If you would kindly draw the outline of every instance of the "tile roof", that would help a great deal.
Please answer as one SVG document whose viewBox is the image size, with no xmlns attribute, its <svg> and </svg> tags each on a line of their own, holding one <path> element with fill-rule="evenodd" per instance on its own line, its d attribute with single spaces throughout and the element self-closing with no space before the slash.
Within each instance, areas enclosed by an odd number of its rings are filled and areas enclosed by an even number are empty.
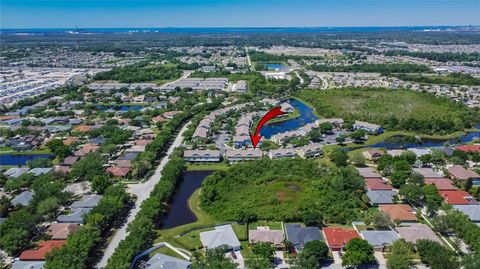
<svg viewBox="0 0 480 269">
<path fill-rule="evenodd" d="M 439 173 L 430 168 L 413 168 L 413 171 L 420 173 L 424 178 L 443 178 L 443 176 Z"/>
<path fill-rule="evenodd" d="M 45 255 L 50 252 L 55 248 L 61 248 L 66 242 L 66 240 L 51 240 L 49 241 L 43 241 L 39 242 L 38 247 L 34 249 L 30 250 L 23 251 L 20 255 L 19 258 L 21 260 L 45 260 Z"/>
<path fill-rule="evenodd" d="M 453 205 L 453 208 L 462 212 L 466 215 L 474 222 L 480 222 L 480 205 Z"/>
<path fill-rule="evenodd" d="M 368 190 L 391 190 L 394 188 L 388 184 L 383 180 L 379 178 L 365 178 L 365 185 Z"/>
<path fill-rule="evenodd" d="M 425 179 L 424 182 L 426 184 L 434 184 L 437 188 L 439 190 L 456 190 L 456 188 L 450 180 L 443 178 L 439 179 Z"/>
<path fill-rule="evenodd" d="M 156 253 L 154 256 L 147 261 L 148 267 L 147 265 L 146 269 L 187 269 L 191 266 L 191 262 L 173 257 L 160 253 Z"/>
<path fill-rule="evenodd" d="M 379 205 L 379 209 L 393 220 L 408 221 L 415 221 L 417 220 L 416 215 L 413 211 L 413 210 L 409 205 L 403 204 L 396 204 L 392 205 Z"/>
<path fill-rule="evenodd" d="M 464 145 L 456 147 L 457 150 L 460 150 L 466 152 L 475 152 L 479 153 L 480 151 L 480 144 L 476 144 L 472 145 Z"/>
<path fill-rule="evenodd" d="M 292 242 L 297 249 L 302 249 L 307 242 L 315 240 L 323 240 L 323 237 L 318 227 L 303 227 L 299 224 L 285 224 L 285 229 L 286 235 L 289 241 Z"/>
<path fill-rule="evenodd" d="M 328 246 L 332 249 L 343 248 L 349 240 L 360 237 L 356 230 L 331 227 L 323 227 L 323 232 L 327 241 Z"/>
<path fill-rule="evenodd" d="M 399 239 L 399 238 L 398 234 L 394 231 L 389 230 L 387 231 L 377 231 L 365 230 L 360 232 L 363 238 L 369 242 L 369 244 L 375 247 L 383 247 L 389 245 L 391 245 L 395 240 Z"/>
<path fill-rule="evenodd" d="M 447 169 L 449 173 L 452 177 L 453 177 L 460 180 L 466 180 L 470 178 L 480 178 L 480 175 L 472 171 L 466 169 L 462 166 L 458 165 L 455 165 Z"/>
<path fill-rule="evenodd" d="M 400 226 L 395 228 L 399 234 L 401 238 L 403 238 L 408 242 L 415 243 L 419 240 L 424 239 L 438 242 L 439 243 L 443 244 L 442 242 L 428 226 L 424 224 L 416 223 L 409 226 Z"/>
<path fill-rule="evenodd" d="M 215 230 L 211 231 L 201 232 L 200 235 L 200 239 L 204 247 L 208 249 L 211 249 L 225 245 L 229 248 L 236 248 L 240 247 L 240 243 L 233 230 L 231 225 L 224 225 L 215 227 Z"/>
<path fill-rule="evenodd" d="M 444 199 L 448 204 L 455 205 L 459 205 L 476 204 L 476 202 L 470 194 L 464 191 L 456 190 L 443 190 L 439 191 L 439 193 Z"/>
<path fill-rule="evenodd" d="M 249 239 L 249 243 L 253 244 L 261 242 L 265 242 L 270 243 L 277 247 L 279 247 L 283 246 L 283 242 L 284 238 L 283 232 L 280 230 L 249 230 L 248 233 Z"/>
<path fill-rule="evenodd" d="M 69 223 L 55 223 L 51 224 L 48 230 L 49 234 L 50 235 L 52 240 L 66 239 L 69 234 L 78 230 L 81 227 L 77 224 Z"/>
</svg>

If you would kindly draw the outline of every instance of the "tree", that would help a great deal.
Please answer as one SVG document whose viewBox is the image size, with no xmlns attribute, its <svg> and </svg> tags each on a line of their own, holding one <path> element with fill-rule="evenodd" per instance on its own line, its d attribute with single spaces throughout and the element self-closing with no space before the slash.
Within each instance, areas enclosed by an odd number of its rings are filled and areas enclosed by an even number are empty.
<svg viewBox="0 0 480 269">
<path fill-rule="evenodd" d="M 399 188 L 406 183 L 406 181 L 409 176 L 410 172 L 408 171 L 402 170 L 398 170 L 400 171 L 394 171 L 390 177 L 390 181 L 391 181 L 393 187 L 398 188 Z"/>
<path fill-rule="evenodd" d="M 329 122 L 324 122 L 319 125 L 319 128 L 322 133 L 328 133 L 332 131 L 333 129 L 333 125 Z"/>
<path fill-rule="evenodd" d="M 275 249 L 270 243 L 262 242 L 261 242 L 252 246 L 252 253 L 270 261 L 273 261 L 274 257 Z"/>
<path fill-rule="evenodd" d="M 335 138 L 336 142 L 340 144 L 341 146 L 345 141 L 345 137 L 342 135 L 340 135 Z"/>
<path fill-rule="evenodd" d="M 298 256 L 298 257 L 294 262 L 293 268 L 299 269 L 303 269 L 318 268 L 320 267 L 322 261 L 327 257 L 329 249 L 327 245 L 322 241 L 318 240 L 314 240 L 306 243 L 302 252 Z"/>
<path fill-rule="evenodd" d="M 399 239 L 394 242 L 389 248 L 391 254 L 387 262 L 387 269 L 411 269 L 412 260 L 411 255 L 414 253 L 412 244 L 407 242 L 403 239 Z"/>
<path fill-rule="evenodd" d="M 410 174 L 406 181 L 408 182 L 406 183 L 418 185 L 422 186 L 424 183 L 424 179 L 423 175 L 418 172 L 415 171 Z"/>
<path fill-rule="evenodd" d="M 38 168 L 51 167 L 52 165 L 52 163 L 50 159 L 46 158 L 35 158 L 37 159 L 27 161 L 27 163 L 26 163 L 29 168 Z"/>
<path fill-rule="evenodd" d="M 376 212 L 373 216 L 372 221 L 373 225 L 376 229 L 383 230 L 387 230 L 392 224 L 390 219 L 382 213 L 380 212 Z"/>
<path fill-rule="evenodd" d="M 431 184 L 433 185 L 425 185 L 423 186 L 423 190 L 425 197 L 425 203 L 429 212 L 432 213 L 438 209 L 440 207 L 443 200 L 442 196 L 438 193 L 438 190 L 435 185 Z"/>
<path fill-rule="evenodd" d="M 432 155 L 430 154 L 426 154 L 421 156 L 420 155 L 419 159 L 424 166 L 432 162 Z"/>
<path fill-rule="evenodd" d="M 405 160 L 411 165 L 415 164 L 417 157 L 415 153 L 407 150 L 401 154 L 401 158 Z"/>
<path fill-rule="evenodd" d="M 309 138 L 313 141 L 320 141 L 322 137 L 322 133 L 316 128 L 312 129 L 308 134 Z"/>
<path fill-rule="evenodd" d="M 474 252 L 464 256 L 462 262 L 463 268 L 466 269 L 476 269 L 480 268 L 480 253 Z"/>
<path fill-rule="evenodd" d="M 337 165 L 338 167 L 342 167 L 347 166 L 348 156 L 347 154 L 340 149 L 336 149 L 329 156 L 331 161 Z"/>
<path fill-rule="evenodd" d="M 360 152 L 356 152 L 352 154 L 351 159 L 352 162 L 359 166 L 364 166 L 366 162 L 366 161 L 363 155 Z"/>
<path fill-rule="evenodd" d="M 458 263 L 452 251 L 450 251 L 445 248 L 439 243 L 434 241 L 421 239 L 417 241 L 416 246 L 417 250 L 422 262 L 428 265 L 433 269 L 453 269 L 458 268 Z"/>
<path fill-rule="evenodd" d="M 272 262 L 270 260 L 258 255 L 249 255 L 245 261 L 245 264 L 248 269 L 266 269 L 273 268 L 274 266 Z"/>
<path fill-rule="evenodd" d="M 230 259 L 225 256 L 226 248 L 219 247 L 214 249 L 208 249 L 203 257 L 198 254 L 194 256 L 191 269 L 236 269 L 237 265 Z"/>
<path fill-rule="evenodd" d="M 305 225 L 310 226 L 322 227 L 323 225 L 323 216 L 319 211 L 313 210 L 309 210 L 304 212 L 303 213 L 302 219 Z"/>
<path fill-rule="evenodd" d="M 364 130 L 360 129 L 359 129 L 354 132 L 350 134 L 350 136 L 355 142 L 359 142 L 363 140 L 365 138 L 366 132 Z"/>
<path fill-rule="evenodd" d="M 423 188 L 417 185 L 405 184 L 400 187 L 400 189 L 399 194 L 403 196 L 407 202 L 413 205 L 420 205 L 423 199 L 424 192 Z"/>
<path fill-rule="evenodd" d="M 93 177 L 92 184 L 92 190 L 98 193 L 99 194 L 103 194 L 103 193 L 108 187 L 112 185 L 107 175 L 96 175 Z"/>
<path fill-rule="evenodd" d="M 342 266 L 351 266 L 356 268 L 360 265 L 370 263 L 375 261 L 374 252 L 373 247 L 366 240 L 358 238 L 353 238 L 346 244 L 345 249 L 345 253 L 342 258 Z"/>
<path fill-rule="evenodd" d="M 80 160 L 73 164 L 71 175 L 74 177 L 79 177 L 91 182 L 96 175 L 100 175 L 104 174 L 104 170 L 103 166 L 104 162 L 104 158 L 98 153 L 88 153 L 84 159 Z"/>
</svg>

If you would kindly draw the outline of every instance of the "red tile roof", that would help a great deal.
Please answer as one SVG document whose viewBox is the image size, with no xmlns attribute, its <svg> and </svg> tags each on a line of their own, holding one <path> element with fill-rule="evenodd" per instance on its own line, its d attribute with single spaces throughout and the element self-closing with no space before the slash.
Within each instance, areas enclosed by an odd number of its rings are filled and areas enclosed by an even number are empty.
<svg viewBox="0 0 480 269">
<path fill-rule="evenodd" d="M 346 243 L 350 240 L 354 238 L 358 238 L 360 237 L 356 230 L 349 230 L 341 228 L 328 227 L 324 227 L 326 228 L 323 228 L 323 232 L 327 241 L 328 246 L 333 250 L 339 250 L 346 245 Z"/>
<path fill-rule="evenodd" d="M 475 152 L 480 153 L 480 144 L 476 144 L 474 145 L 464 145 L 456 147 L 457 150 L 460 150 L 466 152 Z"/>
<path fill-rule="evenodd" d="M 45 255 L 50 252 L 55 248 L 61 248 L 66 242 L 66 240 L 52 240 L 48 241 L 43 241 L 39 242 L 38 246 L 36 249 L 28 250 L 22 252 L 19 258 L 21 260 L 45 260 Z"/>
<path fill-rule="evenodd" d="M 377 178 L 365 178 L 365 185 L 368 190 L 390 190 L 394 189 L 389 185 L 385 183 L 386 182 L 381 179 Z"/>
<path fill-rule="evenodd" d="M 466 204 L 466 205 L 470 204 L 474 204 L 475 202 L 470 194 L 464 191 L 456 190 L 449 191 L 447 190 L 442 190 L 444 191 L 439 191 L 440 194 L 448 204 L 455 205 L 459 205 Z"/>
<path fill-rule="evenodd" d="M 416 221 L 416 215 L 413 211 L 413 210 L 409 205 L 403 204 L 397 204 L 393 205 L 379 205 L 379 209 L 385 214 L 392 220 L 409 221 Z"/>
<path fill-rule="evenodd" d="M 434 184 L 437 188 L 439 190 L 456 190 L 456 188 L 449 179 L 424 179 L 425 184 Z"/>
</svg>

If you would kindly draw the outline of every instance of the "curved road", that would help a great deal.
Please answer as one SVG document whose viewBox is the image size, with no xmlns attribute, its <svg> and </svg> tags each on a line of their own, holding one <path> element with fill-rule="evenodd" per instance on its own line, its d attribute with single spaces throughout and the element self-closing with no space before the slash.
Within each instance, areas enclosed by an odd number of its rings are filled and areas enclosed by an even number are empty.
<svg viewBox="0 0 480 269">
<path fill-rule="evenodd" d="M 126 231 L 128 224 L 134 220 L 140 209 L 141 203 L 148 198 L 155 185 L 160 181 L 162 171 L 166 164 L 170 159 L 175 148 L 180 146 L 183 140 L 182 136 L 191 122 L 189 122 L 183 126 L 170 147 L 153 174 L 148 181 L 137 184 L 129 184 L 126 190 L 130 193 L 136 195 L 137 199 L 133 207 L 130 211 L 126 222 L 118 229 L 109 243 L 103 254 L 103 256 L 99 263 L 94 267 L 98 268 L 102 268 L 106 266 L 108 260 L 113 254 L 119 244 L 127 235 L 127 231 Z"/>
</svg>

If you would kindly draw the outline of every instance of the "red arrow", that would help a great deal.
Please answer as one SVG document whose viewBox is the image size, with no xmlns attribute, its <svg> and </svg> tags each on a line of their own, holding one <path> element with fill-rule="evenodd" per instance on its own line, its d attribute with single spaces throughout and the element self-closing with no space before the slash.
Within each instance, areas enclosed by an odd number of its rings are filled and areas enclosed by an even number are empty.
<svg viewBox="0 0 480 269">
<path fill-rule="evenodd" d="M 252 143 L 252 144 L 255 149 L 260 140 L 262 136 L 260 135 L 259 134 L 261 129 L 265 123 L 274 118 L 281 115 L 286 114 L 285 112 L 281 111 L 281 107 L 274 107 L 265 114 L 260 121 L 256 128 L 255 134 L 253 136 L 250 132 L 250 136 Z"/>
</svg>

